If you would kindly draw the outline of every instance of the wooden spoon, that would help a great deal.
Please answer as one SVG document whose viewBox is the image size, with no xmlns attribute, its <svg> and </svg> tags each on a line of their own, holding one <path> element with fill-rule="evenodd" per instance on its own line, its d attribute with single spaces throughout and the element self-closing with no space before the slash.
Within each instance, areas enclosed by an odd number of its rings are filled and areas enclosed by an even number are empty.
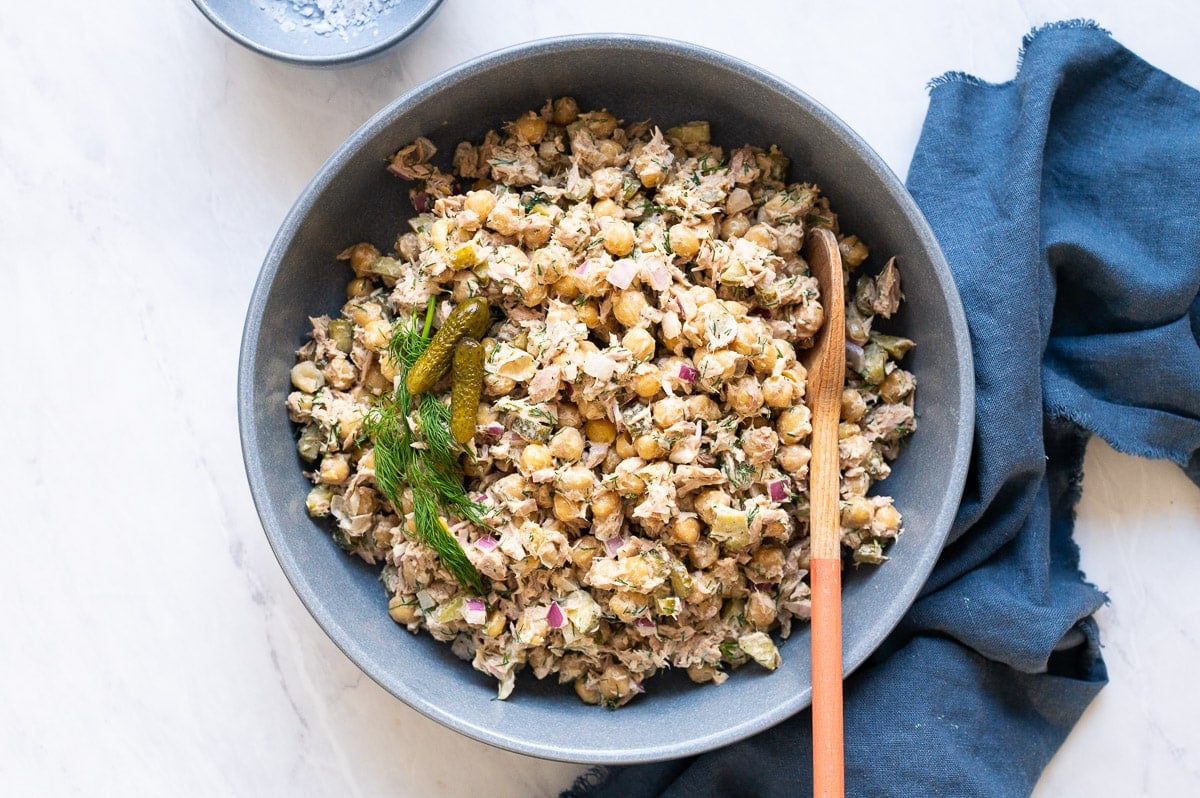
<svg viewBox="0 0 1200 798">
<path fill-rule="evenodd" d="M 807 370 L 806 401 L 812 415 L 811 458 L 809 466 L 812 675 L 813 771 L 815 798 L 843 798 L 844 789 L 843 710 L 842 698 L 841 559 L 839 498 L 840 488 L 838 430 L 845 375 L 844 288 L 840 254 L 835 236 L 826 228 L 816 228 L 808 232 L 804 253 L 812 273 L 818 280 L 825 319 L 811 349 L 804 353 L 803 362 Z"/>
</svg>

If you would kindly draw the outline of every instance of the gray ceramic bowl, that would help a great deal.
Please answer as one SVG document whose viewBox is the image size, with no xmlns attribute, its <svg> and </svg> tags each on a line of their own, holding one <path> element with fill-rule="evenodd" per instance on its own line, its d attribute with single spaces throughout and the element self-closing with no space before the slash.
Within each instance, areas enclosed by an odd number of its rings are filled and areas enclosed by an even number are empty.
<svg viewBox="0 0 1200 798">
<path fill-rule="evenodd" d="M 366 60 L 380 54 L 409 36 L 432 17 L 443 0 L 394 0 L 380 11 L 370 13 L 368 21 L 322 32 L 316 25 L 324 19 L 315 10 L 316 2 L 301 3 L 294 0 L 192 0 L 198 9 L 217 27 L 234 40 L 250 49 L 285 62 L 309 66 L 331 66 Z M 305 16 L 297 8 L 307 8 L 309 15 Z"/>
<path fill-rule="evenodd" d="M 308 518 L 303 501 L 307 490 L 284 405 L 294 350 L 306 340 L 308 316 L 339 310 L 348 271 L 333 258 L 346 245 L 363 240 L 390 243 L 410 209 L 404 184 L 384 171 L 386 157 L 421 134 L 430 137 L 447 156 L 461 139 L 481 137 L 485 131 L 552 96 L 571 94 L 585 107 L 607 107 L 623 119 L 651 118 L 664 126 L 698 118 L 712 121 L 715 141 L 729 145 L 778 143 L 794 160 L 794 177 L 818 180 L 841 214 L 845 228 L 860 233 L 879 255 L 896 253 L 902 261 L 907 302 L 892 328 L 918 341 L 909 362 L 920 383 L 917 408 L 922 424 L 885 485 L 904 512 L 906 531 L 890 550 L 891 561 L 879 568 L 848 568 L 844 578 L 845 666 L 852 671 L 883 641 L 916 596 L 937 557 L 960 499 L 972 438 L 973 398 L 972 365 L 964 316 L 948 268 L 924 219 L 898 180 L 866 144 L 829 112 L 795 88 L 742 62 L 693 45 L 628 36 L 584 36 L 541 41 L 486 55 L 412 90 L 368 121 L 333 154 L 295 203 L 267 255 L 250 303 L 241 352 L 238 401 L 243 450 L 250 484 L 266 534 L 289 580 L 317 621 L 352 660 L 384 688 L 420 712 L 473 738 L 527 755 L 580 762 L 628 763 L 677 757 L 719 747 L 761 731 L 809 705 L 810 691 L 809 633 L 804 627 L 782 646 L 784 663 L 774 674 L 755 667 L 742 668 L 720 687 L 694 685 L 679 671 L 649 680 L 647 694 L 613 713 L 582 704 L 570 688 L 523 675 L 512 698 L 496 702 L 493 682 L 426 635 L 413 637 L 390 621 L 376 570 L 346 556 L 332 543 L 327 527 Z"/>
</svg>

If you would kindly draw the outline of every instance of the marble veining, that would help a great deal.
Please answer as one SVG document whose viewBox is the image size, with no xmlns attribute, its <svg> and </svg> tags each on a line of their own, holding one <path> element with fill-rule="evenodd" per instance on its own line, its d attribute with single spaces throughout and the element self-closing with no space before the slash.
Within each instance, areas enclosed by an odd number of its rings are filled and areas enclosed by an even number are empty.
<svg viewBox="0 0 1200 798">
<path fill-rule="evenodd" d="M 232 44 L 187 3 L 140 0 L 112 3 L 0 4 L 0 249 L 3 253 L 8 366 L 0 395 L 0 477 L 8 495 L 1 574 L 0 793 L 7 795 L 254 795 L 553 796 L 582 769 L 495 750 L 440 727 L 388 696 L 345 658 L 310 618 L 282 576 L 258 524 L 242 471 L 234 402 L 237 351 L 246 301 L 271 236 L 302 186 L 341 140 L 393 97 L 444 69 L 484 51 L 541 36 L 613 30 L 684 38 L 752 61 L 805 89 L 856 128 L 899 174 L 906 172 L 926 109 L 925 81 L 950 68 L 996 80 L 1010 78 L 1020 37 L 1029 27 L 1052 19 L 1092 16 L 1143 57 L 1200 86 L 1200 7 L 1163 0 L 1134 5 L 1107 0 L 794 4 L 780 0 L 739 7 L 713 2 L 502 3 L 454 0 L 400 49 L 364 65 L 319 72 L 272 62 Z M 1112 679 L 1043 776 L 1038 796 L 1179 795 L 1200 793 L 1200 700 L 1190 688 L 1193 658 L 1200 654 L 1200 610 L 1192 597 L 1200 558 L 1200 493 L 1172 465 L 1132 459 L 1095 442 L 1088 453 L 1078 535 L 1087 576 L 1112 597 L 1099 616 Z"/>
</svg>

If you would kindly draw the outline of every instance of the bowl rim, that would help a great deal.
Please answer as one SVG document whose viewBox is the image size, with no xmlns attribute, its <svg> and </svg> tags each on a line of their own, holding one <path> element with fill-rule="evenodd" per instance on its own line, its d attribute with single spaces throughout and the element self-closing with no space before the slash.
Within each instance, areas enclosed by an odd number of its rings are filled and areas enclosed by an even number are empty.
<svg viewBox="0 0 1200 798">
<path fill-rule="evenodd" d="M 443 0 L 426 0 L 420 10 L 398 29 L 384 37 L 372 40 L 369 44 L 332 54 L 305 55 L 268 46 L 230 24 L 212 0 L 191 0 L 197 9 L 216 27 L 234 41 L 255 52 L 286 63 L 302 66 L 336 66 L 367 60 L 388 50 L 413 34 L 429 20 L 442 4 Z"/>
<path fill-rule="evenodd" d="M 291 240 L 321 195 L 358 149 L 398 117 L 440 91 L 470 77 L 473 73 L 519 59 L 561 51 L 594 48 L 659 52 L 703 62 L 736 73 L 781 94 L 806 109 L 823 124 L 839 133 L 891 194 L 912 224 L 945 296 L 951 336 L 962 355 L 957 364 L 960 391 L 957 409 L 958 422 L 949 480 L 928 530 L 938 536 L 938 545 L 928 547 L 907 568 L 908 575 L 887 612 L 877 614 L 857 645 L 844 649 L 845 676 L 849 676 L 883 643 L 917 598 L 942 551 L 962 495 L 972 449 L 975 402 L 974 368 L 967 321 L 952 273 L 929 224 L 900 179 L 859 135 L 820 103 L 786 81 L 741 59 L 698 45 L 674 39 L 622 33 L 547 37 L 504 47 L 463 62 L 404 92 L 367 120 L 333 152 L 299 194 L 270 245 L 251 294 L 239 354 L 237 399 L 239 428 L 244 465 L 255 507 L 272 551 L 301 602 L 342 653 L 386 691 L 431 720 L 481 742 L 519 754 L 563 762 L 614 765 L 661 761 L 710 751 L 753 736 L 805 709 L 811 702 L 811 685 L 769 711 L 707 735 L 672 744 L 599 750 L 571 748 L 569 743 L 552 746 L 474 723 L 424 698 L 419 692 L 399 690 L 385 683 L 363 664 L 371 658 L 361 643 L 342 628 L 321 598 L 300 579 L 300 569 L 284 547 L 265 482 L 265 465 L 257 454 L 259 435 L 253 422 L 255 387 L 253 370 L 266 302 Z"/>
</svg>

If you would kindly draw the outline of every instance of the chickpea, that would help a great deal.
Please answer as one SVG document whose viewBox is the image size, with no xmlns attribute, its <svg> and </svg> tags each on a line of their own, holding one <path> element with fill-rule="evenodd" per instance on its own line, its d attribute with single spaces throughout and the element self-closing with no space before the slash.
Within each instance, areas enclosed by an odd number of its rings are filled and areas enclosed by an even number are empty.
<svg viewBox="0 0 1200 798">
<path fill-rule="evenodd" d="M 607 420 L 606 417 L 607 412 L 605 408 L 599 401 L 591 400 L 580 400 L 577 405 L 582 418 L 585 422 L 584 433 L 586 437 L 587 429 L 586 422 L 601 420 Z M 602 441 L 592 438 L 595 442 L 610 442 L 608 441 Z"/>
<path fill-rule="evenodd" d="M 639 361 L 644 361 L 653 357 L 655 353 L 655 338 L 644 328 L 636 327 L 627 331 L 622 340 L 622 346 L 629 350 L 635 359 Z"/>
<path fill-rule="evenodd" d="M 521 451 L 520 460 L 521 469 L 524 473 L 528 474 L 554 466 L 550 449 L 546 445 L 539 443 L 530 443 Z"/>
<path fill-rule="evenodd" d="M 915 381 L 912 374 L 900 368 L 896 368 L 886 376 L 879 388 L 879 395 L 885 402 L 894 404 L 900 402 L 915 389 Z"/>
<path fill-rule="evenodd" d="M 592 513 L 594 518 L 606 518 L 617 512 L 621 507 L 621 502 L 620 498 L 616 492 L 611 490 L 601 490 L 592 494 L 590 502 Z"/>
<path fill-rule="evenodd" d="M 701 529 L 700 521 L 694 515 L 682 515 L 673 520 L 670 530 L 671 539 L 683 545 L 691 546 L 698 541 Z"/>
<path fill-rule="evenodd" d="M 399 373 L 396 363 L 388 352 L 385 351 L 380 353 L 379 364 L 379 370 L 383 377 L 389 382 L 393 382 Z"/>
<path fill-rule="evenodd" d="M 798 443 L 807 438 L 811 432 L 811 413 L 805 405 L 796 405 L 783 411 L 776 423 L 776 429 L 782 442 L 786 445 Z"/>
<path fill-rule="evenodd" d="M 528 111 L 515 121 L 512 128 L 513 132 L 520 141 L 530 144 L 540 143 L 547 131 L 548 124 L 546 120 L 532 111 Z"/>
<path fill-rule="evenodd" d="M 325 384 L 325 377 L 321 370 L 314 362 L 306 360 L 298 363 L 291 369 L 290 378 L 294 387 L 307 394 L 313 394 L 320 390 Z"/>
<path fill-rule="evenodd" d="M 757 414 L 763 405 L 764 399 L 763 391 L 756 378 L 752 376 L 746 376 L 732 382 L 727 395 L 729 401 L 735 412 L 742 416 L 751 416 Z"/>
<path fill-rule="evenodd" d="M 352 386 L 358 375 L 356 367 L 345 357 L 336 357 L 329 361 L 323 371 L 326 381 L 333 388 L 339 390 L 347 390 Z"/>
<path fill-rule="evenodd" d="M 777 608 L 775 600 L 765 592 L 755 591 L 749 595 L 744 608 L 744 617 L 760 630 L 768 627 L 775 621 L 777 614 Z"/>
<path fill-rule="evenodd" d="M 486 219 L 497 205 L 496 195 L 489 191 L 480 190 L 467 193 L 464 199 L 464 207 L 473 212 L 481 219 Z"/>
<path fill-rule="evenodd" d="M 710 303 L 716 301 L 717 297 L 713 289 L 706 286 L 693 286 L 688 292 L 690 297 L 698 308 Z"/>
<path fill-rule="evenodd" d="M 376 319 L 364 324 L 361 340 L 367 348 L 373 351 L 378 351 L 385 348 L 390 340 L 392 331 L 390 323 L 382 319 Z"/>
<path fill-rule="evenodd" d="M 842 509 L 841 520 L 843 526 L 851 528 L 860 528 L 870 524 L 873 514 L 873 508 L 868 500 L 860 496 L 853 496 L 847 499 Z"/>
<path fill-rule="evenodd" d="M 552 120 L 556 125 L 565 126 L 575 122 L 579 115 L 579 108 L 574 98 L 566 96 L 554 100 L 552 107 Z"/>
<path fill-rule="evenodd" d="M 534 307 L 538 306 L 544 302 L 547 295 L 547 289 L 545 285 L 541 283 L 535 282 L 524 290 L 521 297 L 524 304 L 528 307 Z"/>
<path fill-rule="evenodd" d="M 620 459 L 626 459 L 632 457 L 636 457 L 636 451 L 633 445 L 632 439 L 628 432 L 622 432 L 616 438 L 613 445 L 613 450 Z"/>
<path fill-rule="evenodd" d="M 716 563 L 720 553 L 720 548 L 718 543 L 708 538 L 701 538 L 692 544 L 688 552 L 689 560 L 694 568 L 703 570 L 709 568 Z"/>
<path fill-rule="evenodd" d="M 669 241 L 672 252 L 684 261 L 690 261 L 697 255 L 700 244 L 700 240 L 695 229 L 680 223 L 671 226 L 668 230 Z"/>
<path fill-rule="evenodd" d="M 516 382 L 511 378 L 499 375 L 491 374 L 486 374 L 484 382 L 485 392 L 490 396 L 506 396 L 512 393 L 516 386 Z"/>
<path fill-rule="evenodd" d="M 556 295 L 561 299 L 565 301 L 569 301 L 573 300 L 581 295 L 583 289 L 578 276 L 572 271 L 568 271 L 561 276 L 553 285 Z"/>
<path fill-rule="evenodd" d="M 786 563 L 786 553 L 782 547 L 773 545 L 763 545 L 756 551 L 747 567 L 747 571 L 754 582 L 778 582 L 783 576 Z"/>
<path fill-rule="evenodd" d="M 599 306 L 594 300 L 588 299 L 578 307 L 577 312 L 580 321 L 583 322 L 588 329 L 594 329 L 599 326 L 601 321 L 599 313 Z"/>
<path fill-rule="evenodd" d="M 613 304 L 613 313 L 616 319 L 626 327 L 635 327 L 641 324 L 642 315 L 648 304 L 641 290 L 631 288 L 621 291 L 617 296 Z"/>
<path fill-rule="evenodd" d="M 750 223 L 745 214 L 739 213 L 725 218 L 721 225 L 721 238 L 726 241 L 741 237 L 750 229 Z"/>
<path fill-rule="evenodd" d="M 636 371 L 632 385 L 636 394 L 643 399 L 651 399 L 659 393 L 662 387 L 662 381 L 660 370 L 652 364 L 647 364 L 640 365 Z"/>
<path fill-rule="evenodd" d="M 588 128 L 597 138 L 605 139 L 612 136 L 618 124 L 617 119 L 612 114 L 605 110 L 591 112 L 586 115 Z"/>
<path fill-rule="evenodd" d="M 583 677 L 575 678 L 574 684 L 574 688 L 577 695 L 584 703 L 595 705 L 599 704 L 601 699 L 601 693 L 597 688 L 588 684 Z"/>
<path fill-rule="evenodd" d="M 365 388 L 371 393 L 376 396 L 380 395 L 385 391 L 391 389 L 394 383 L 392 379 L 388 379 L 378 368 L 372 367 L 367 373 L 363 383 Z"/>
<path fill-rule="evenodd" d="M 570 523 L 582 519 L 584 515 L 583 507 L 581 502 L 574 502 L 562 495 L 556 494 L 553 500 L 553 511 L 556 518 L 560 521 L 566 523 Z"/>
<path fill-rule="evenodd" d="M 774 430 L 767 425 L 746 430 L 742 435 L 741 440 L 743 450 L 746 454 L 748 462 L 754 465 L 760 465 L 768 463 L 774 456 L 778 447 L 778 438 Z"/>
<path fill-rule="evenodd" d="M 592 209 L 593 215 L 596 219 L 607 218 L 612 218 L 620 220 L 624 218 L 624 211 L 616 202 L 610 199 L 603 199 L 595 204 Z"/>
<path fill-rule="evenodd" d="M 543 285 L 553 285 L 565 274 L 565 260 L 554 247 L 547 247 L 536 250 L 531 257 L 531 266 L 537 282 Z"/>
<path fill-rule="evenodd" d="M 688 419 L 699 419 L 712 421 L 719 419 L 722 415 L 720 407 L 709 395 L 699 394 L 688 397 L 685 401 L 685 409 Z"/>
<path fill-rule="evenodd" d="M 631 591 L 617 591 L 609 601 L 609 609 L 619 620 L 630 623 L 640 615 L 644 614 L 649 605 L 649 598 L 644 594 Z"/>
<path fill-rule="evenodd" d="M 601 549 L 603 544 L 593 536 L 588 535 L 580 538 L 572 547 L 570 557 L 572 562 L 581 572 L 590 568 L 591 562 Z"/>
<path fill-rule="evenodd" d="M 791 381 L 779 374 L 765 378 L 762 385 L 762 393 L 765 404 L 772 409 L 783 409 L 791 406 L 794 398 L 794 390 Z"/>
<path fill-rule="evenodd" d="M 864 472 L 851 476 L 844 476 L 842 480 L 842 492 L 849 496 L 865 496 L 866 493 L 870 486 L 870 475 Z"/>
<path fill-rule="evenodd" d="M 792 444 L 779 449 L 775 458 L 785 472 L 789 474 L 797 474 L 807 467 L 811 457 L 811 451 L 805 446 Z"/>
<path fill-rule="evenodd" d="M 615 424 L 606 418 L 597 418 L 587 421 L 584 425 L 584 435 L 592 442 L 603 444 L 611 444 L 616 438 L 616 433 Z"/>
<path fill-rule="evenodd" d="M 349 478 L 349 465 L 348 458 L 342 454 L 331 454 L 325 456 L 321 462 L 318 474 L 320 481 L 327 484 L 342 484 Z"/>
<path fill-rule="evenodd" d="M 719 506 L 729 506 L 730 498 L 722 489 L 712 488 L 703 491 L 696 496 L 694 503 L 694 510 L 705 523 L 711 525 L 715 519 L 715 508 Z"/>
<path fill-rule="evenodd" d="M 661 429 L 666 429 L 683 421 L 685 417 L 686 409 L 685 401 L 678 397 L 671 396 L 658 401 L 653 405 L 652 414 L 655 422 Z"/>
<path fill-rule="evenodd" d="M 627 497 L 635 496 L 639 496 L 646 491 L 646 480 L 631 472 L 617 472 L 617 492 Z M 636 457 L 631 457 L 621 462 L 628 463 L 630 460 L 638 462 Z"/>
<path fill-rule="evenodd" d="M 592 471 L 584 465 L 576 465 L 564 470 L 558 477 L 557 486 L 562 495 L 574 499 L 586 499 L 593 489 L 595 479 Z"/>
<path fill-rule="evenodd" d="M 374 289 L 374 283 L 369 277 L 359 277 L 351 281 L 347 286 L 346 293 L 347 299 L 357 299 L 369 295 Z"/>
<path fill-rule="evenodd" d="M 642 459 L 648 461 L 658 459 L 665 455 L 667 451 L 659 437 L 656 435 L 641 435 L 634 442 L 634 446 L 638 456 Z"/>
<path fill-rule="evenodd" d="M 776 236 L 768 226 L 764 224 L 755 224 L 744 233 L 742 237 L 759 245 L 766 249 L 774 251 L 778 245 L 778 241 Z"/>
<path fill-rule="evenodd" d="M 364 242 L 355 245 L 349 249 L 347 257 L 356 276 L 360 278 L 368 276 L 371 269 L 379 259 L 381 254 L 377 248 L 369 243 Z"/>
<path fill-rule="evenodd" d="M 843 422 L 838 424 L 838 436 L 839 440 L 844 440 L 851 438 L 860 434 L 861 430 L 858 424 Z"/>
<path fill-rule="evenodd" d="M 901 515 L 894 506 L 889 504 L 876 509 L 874 515 L 874 519 L 885 531 L 894 531 L 900 529 L 901 519 Z"/>
<path fill-rule="evenodd" d="M 628 222 L 613 222 L 604 228 L 604 232 L 599 235 L 604 242 L 604 248 L 612 257 L 623 258 L 634 250 L 634 226 Z"/>
<path fill-rule="evenodd" d="M 858 422 L 865 415 L 866 409 L 866 401 L 858 390 L 851 388 L 847 388 L 843 390 L 841 398 L 841 420 L 848 422 Z"/>
<path fill-rule="evenodd" d="M 701 684 L 714 681 L 719 671 L 715 666 L 706 664 L 688 666 L 687 671 L 688 676 L 694 683 Z"/>
<path fill-rule="evenodd" d="M 554 457 L 567 462 L 575 462 L 581 458 L 584 447 L 583 438 L 579 430 L 573 427 L 568 427 L 559 430 L 550 441 L 549 450 Z"/>
<path fill-rule="evenodd" d="M 389 600 L 388 609 L 390 617 L 398 624 L 406 625 L 417 621 L 419 617 L 417 604 L 415 600 L 410 600 L 399 594 L 395 594 Z"/>
</svg>

